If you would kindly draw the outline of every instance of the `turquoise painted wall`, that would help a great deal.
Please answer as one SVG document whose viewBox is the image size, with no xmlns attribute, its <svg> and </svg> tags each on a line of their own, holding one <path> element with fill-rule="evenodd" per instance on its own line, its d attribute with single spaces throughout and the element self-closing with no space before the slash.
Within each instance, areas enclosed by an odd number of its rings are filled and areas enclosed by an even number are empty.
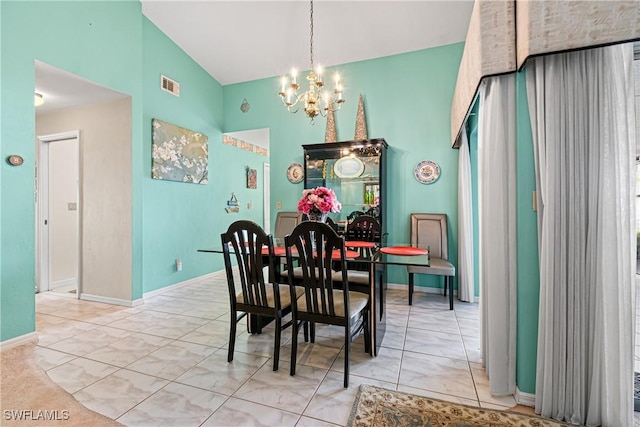
<svg viewBox="0 0 640 427">
<path fill-rule="evenodd" d="M 196 249 L 213 247 L 219 239 L 224 211 L 223 206 L 225 194 L 220 172 L 230 163 L 237 162 L 233 156 L 223 161 L 220 155 L 221 139 L 221 129 L 223 121 L 222 86 L 199 66 L 152 23 L 146 17 L 142 17 L 143 107 L 143 162 L 138 166 L 142 171 L 143 230 L 143 291 L 148 292 L 223 268 L 221 256 L 198 254 Z M 151 124 L 153 117 L 207 135 L 209 147 L 209 184 L 203 185 L 151 179 L 152 131 Z M 179 97 L 160 90 L 160 75 L 165 75 L 181 84 Z M 175 262 L 177 258 L 181 259 L 183 267 L 181 272 L 176 271 Z"/>
<path fill-rule="evenodd" d="M 1 224 L 0 297 L 0 340 L 4 341 L 35 331 L 35 326 L 35 254 L 34 199 L 35 115 L 33 103 L 34 81 L 34 60 L 39 60 L 121 92 L 131 95 L 133 120 L 132 135 L 133 144 L 132 151 L 134 165 L 142 162 L 142 130 L 140 118 L 142 114 L 142 70 L 141 15 L 139 2 L 51 2 L 1 1 L 0 6 L 1 55 L 2 63 L 0 78 L 2 85 L 1 107 L 2 122 L 0 147 L 3 159 L 6 154 L 20 154 L 26 162 L 20 167 L 11 167 L 5 161 L 0 162 L 2 188 L 0 196 Z M 141 169 L 134 171 L 134 242 L 123 242 L 133 246 L 133 295 L 141 295 L 142 290 L 141 205 L 139 201 Z"/>
<path fill-rule="evenodd" d="M 517 135 L 516 150 L 517 189 L 516 202 L 517 226 L 517 279 L 518 283 L 517 296 L 517 351 L 516 378 L 519 389 L 527 393 L 535 393 L 539 296 L 539 271 L 537 214 L 533 211 L 532 194 L 536 188 L 535 177 L 533 145 L 526 91 L 525 71 L 516 74 L 516 131 Z"/>
<path fill-rule="evenodd" d="M 410 212 L 448 213 L 449 219 L 450 258 L 457 264 L 457 198 L 451 196 L 457 194 L 458 151 L 451 149 L 450 124 L 450 107 L 463 48 L 463 44 L 459 43 L 419 51 L 342 65 L 327 70 L 325 75 L 332 75 L 337 69 L 343 77 L 347 102 L 336 115 L 338 140 L 352 140 L 355 132 L 355 120 L 359 94 L 363 94 L 369 138 L 384 137 L 390 146 L 388 168 L 388 228 L 391 241 L 407 243 L 410 236 Z M 294 210 L 304 184 L 291 184 L 286 177 L 286 170 L 291 162 L 302 162 L 302 144 L 324 143 L 326 119 L 318 119 L 312 126 L 302 112 L 293 115 L 287 112 L 277 95 L 279 88 L 279 77 L 224 86 L 225 132 L 268 127 L 270 131 L 271 163 L 271 216 L 275 219 L 277 200 L 282 202 L 282 211 Z M 442 169 L 440 180 L 430 185 L 419 184 L 413 176 L 413 169 L 420 160 L 435 160 Z M 389 280 L 395 283 L 407 283 L 406 269 L 392 270 Z M 443 286 L 436 278 L 418 275 L 416 284 L 426 286 Z M 251 111 L 243 114 L 238 108 L 245 97 L 251 105 Z"/>
</svg>

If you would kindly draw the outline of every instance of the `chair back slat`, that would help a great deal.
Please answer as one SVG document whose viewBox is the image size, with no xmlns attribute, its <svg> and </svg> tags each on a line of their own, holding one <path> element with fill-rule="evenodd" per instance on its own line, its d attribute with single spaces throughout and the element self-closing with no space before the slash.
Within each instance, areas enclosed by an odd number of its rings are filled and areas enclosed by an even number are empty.
<svg viewBox="0 0 640 427">
<path fill-rule="evenodd" d="M 342 270 L 344 278 L 346 275 L 346 262 L 344 240 L 329 225 L 315 221 L 307 221 L 298 225 L 289 236 L 285 237 L 285 243 L 289 272 L 290 284 L 304 287 L 304 297 L 308 313 L 323 316 L 336 316 L 335 306 L 338 302 L 334 300 L 333 285 L 333 268 Z M 302 271 L 300 283 L 293 283 L 294 262 L 297 260 Z M 339 302 L 345 305 L 345 313 L 348 319 L 348 284 L 345 279 L 344 288 L 344 300 Z M 334 253 L 338 255 L 334 258 Z"/>
<path fill-rule="evenodd" d="M 271 236 L 266 234 L 260 226 L 250 221 L 241 220 L 233 223 L 226 232 L 221 235 L 230 296 L 233 305 L 237 294 L 241 290 L 244 304 L 262 307 L 268 307 L 269 288 L 273 294 L 275 307 L 280 307 L 279 292 L 275 292 L 273 265 L 274 261 L 273 240 Z M 236 279 L 233 269 L 233 259 L 238 268 L 239 282 L 236 286 Z M 268 270 L 268 277 L 265 277 L 264 270 L 266 266 Z M 263 254 L 264 247 L 267 253 Z"/>
</svg>

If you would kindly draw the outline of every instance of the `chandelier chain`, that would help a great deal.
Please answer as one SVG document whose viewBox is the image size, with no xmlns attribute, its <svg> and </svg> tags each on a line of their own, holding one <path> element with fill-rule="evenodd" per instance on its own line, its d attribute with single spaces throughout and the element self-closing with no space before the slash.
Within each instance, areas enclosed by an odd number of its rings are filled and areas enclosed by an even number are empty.
<svg viewBox="0 0 640 427">
<path fill-rule="evenodd" d="M 310 69 L 313 70 L 314 63 L 313 46 L 314 25 L 313 24 L 313 0 L 311 0 L 310 5 Z"/>
<path fill-rule="evenodd" d="M 281 88 L 278 94 L 287 110 L 292 113 L 296 113 L 299 109 L 298 105 L 303 106 L 305 114 L 311 119 L 311 123 L 314 124 L 314 118 L 318 116 L 327 117 L 328 114 L 338 110 L 345 101 L 343 97 L 343 86 L 338 73 L 335 73 L 335 88 L 331 89 L 327 88 L 323 79 L 323 71 L 320 67 L 314 70 L 314 52 L 313 48 L 314 30 L 314 13 L 313 0 L 310 0 L 310 41 L 309 45 L 310 61 L 310 68 L 305 80 L 308 82 L 308 90 L 299 93 L 301 86 L 297 79 L 298 72 L 293 68 L 290 77 L 284 75 L 281 80 Z"/>
</svg>

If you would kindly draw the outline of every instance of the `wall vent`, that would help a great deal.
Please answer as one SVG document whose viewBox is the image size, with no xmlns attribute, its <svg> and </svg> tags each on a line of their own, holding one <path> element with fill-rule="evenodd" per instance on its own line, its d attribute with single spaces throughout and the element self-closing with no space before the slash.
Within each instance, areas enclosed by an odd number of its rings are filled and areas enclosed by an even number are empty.
<svg viewBox="0 0 640 427">
<path fill-rule="evenodd" d="M 172 94 L 176 96 L 180 96 L 180 84 L 177 82 L 163 75 L 161 75 L 161 89 Z"/>
</svg>

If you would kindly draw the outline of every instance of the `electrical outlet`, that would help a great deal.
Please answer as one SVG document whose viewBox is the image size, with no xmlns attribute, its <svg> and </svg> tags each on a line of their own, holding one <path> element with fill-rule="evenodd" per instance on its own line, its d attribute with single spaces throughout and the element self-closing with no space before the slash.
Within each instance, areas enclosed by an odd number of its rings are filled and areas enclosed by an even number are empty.
<svg viewBox="0 0 640 427">
<path fill-rule="evenodd" d="M 281 201 L 277 201 L 276 204 L 276 209 L 280 209 L 282 208 L 282 204 Z"/>
</svg>

